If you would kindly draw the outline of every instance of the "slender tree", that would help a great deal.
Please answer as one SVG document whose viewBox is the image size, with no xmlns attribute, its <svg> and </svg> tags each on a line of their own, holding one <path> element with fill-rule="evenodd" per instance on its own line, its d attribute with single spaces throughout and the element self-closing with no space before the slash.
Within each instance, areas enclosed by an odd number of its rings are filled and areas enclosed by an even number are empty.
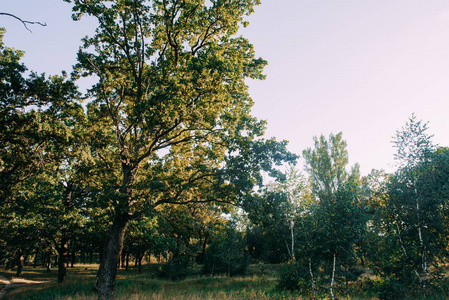
<svg viewBox="0 0 449 300">
<path fill-rule="evenodd" d="M 355 255 L 355 244 L 363 234 L 365 221 L 359 200 L 360 192 L 360 180 L 358 164 L 351 168 L 351 172 L 347 172 L 348 154 L 346 148 L 346 143 L 342 138 L 342 133 L 335 135 L 331 134 L 328 141 L 323 135 L 319 139 L 315 137 L 315 148 L 302 151 L 306 164 L 306 169 L 310 174 L 313 192 L 317 200 L 315 207 L 313 207 L 305 220 L 304 228 L 314 231 L 310 233 L 303 233 L 307 236 L 306 243 L 303 247 L 310 256 L 309 269 L 313 290 L 315 294 L 313 270 L 320 266 L 327 272 L 330 281 L 329 290 L 331 297 L 335 299 L 334 289 L 337 277 L 343 275 L 348 277 L 347 269 L 353 268 L 356 262 Z"/>
</svg>

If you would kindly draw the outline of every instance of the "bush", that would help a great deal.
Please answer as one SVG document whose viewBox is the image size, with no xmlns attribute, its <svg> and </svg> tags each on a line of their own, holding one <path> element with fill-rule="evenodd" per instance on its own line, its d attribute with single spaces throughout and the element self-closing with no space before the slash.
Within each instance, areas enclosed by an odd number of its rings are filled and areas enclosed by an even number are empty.
<svg viewBox="0 0 449 300">
<path fill-rule="evenodd" d="M 206 256 L 204 264 L 202 269 L 202 273 L 208 275 L 221 275 L 219 274 L 230 276 L 247 276 L 250 263 L 250 259 L 249 255 L 244 255 L 237 257 L 227 257 L 225 252 L 223 256 L 218 253 L 214 253 Z"/>
<path fill-rule="evenodd" d="M 247 276 L 250 263 L 250 257 L 245 249 L 246 245 L 243 235 L 232 228 L 227 228 L 227 229 L 224 235 L 218 236 L 213 240 L 207 249 L 202 270 L 203 274 L 212 275 L 222 274 L 230 276 Z"/>
<path fill-rule="evenodd" d="M 378 296 L 380 300 L 386 299 L 390 300 L 399 299 L 404 299 L 404 295 L 405 295 L 407 290 L 403 283 L 402 284 L 399 280 L 392 276 L 388 276 L 390 277 L 382 278 L 376 281 L 375 288 Z"/>
<path fill-rule="evenodd" d="M 160 267 L 158 271 L 158 277 L 166 279 L 169 279 L 173 281 L 177 281 L 185 279 L 187 276 L 191 275 L 193 263 L 189 256 L 185 255 L 181 255 L 173 258 L 168 262 Z"/>
<path fill-rule="evenodd" d="M 283 290 L 298 291 L 302 294 L 309 294 L 312 292 L 311 285 L 311 280 L 308 268 L 305 266 L 298 263 L 288 264 L 284 265 L 280 272 L 280 276 L 277 288 Z"/>
</svg>

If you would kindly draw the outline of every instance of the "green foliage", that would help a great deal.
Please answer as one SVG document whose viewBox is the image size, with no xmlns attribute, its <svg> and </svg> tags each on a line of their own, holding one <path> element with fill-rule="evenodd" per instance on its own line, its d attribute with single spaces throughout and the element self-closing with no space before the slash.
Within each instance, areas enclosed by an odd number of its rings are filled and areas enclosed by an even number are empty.
<svg viewBox="0 0 449 300">
<path fill-rule="evenodd" d="M 87 106 L 89 136 L 88 140 L 93 160 L 92 173 L 97 175 L 95 199 L 91 203 L 102 211 L 112 226 L 121 226 L 116 232 L 124 232 L 128 222 L 161 212 L 158 207 L 169 209 L 174 205 L 188 205 L 192 203 L 217 203 L 226 211 L 230 204 L 240 205 L 262 184 L 262 170 L 275 177 L 279 173 L 274 166 L 297 157 L 286 151 L 286 142 L 262 139 L 266 123 L 251 116 L 250 110 L 253 103 L 249 95 L 245 79 L 264 79 L 262 71 L 267 62 L 255 56 L 253 46 L 244 38 L 236 35 L 245 18 L 261 2 L 256 0 L 233 0 L 205 2 L 196 0 L 178 1 L 150 1 L 140 0 L 90 1 L 72 0 L 74 20 L 80 20 L 84 14 L 97 18 L 99 24 L 95 34 L 84 38 L 73 77 L 95 76 L 97 80 L 87 94 L 92 99 Z M 180 231 L 179 236 L 168 236 L 176 245 L 175 258 L 182 247 L 192 247 L 189 238 L 196 237 L 188 225 L 176 228 Z M 110 269 L 114 268 L 116 253 L 102 256 L 104 260 L 98 276 L 100 286 L 110 272 L 103 269 L 107 263 Z M 115 245 L 111 242 L 104 249 L 120 249 L 120 245 Z M 106 298 L 111 296 L 110 284 L 105 284 Z M 107 241 L 119 241 L 121 237 L 111 237 Z M 206 239 L 206 234 L 199 239 Z"/>
<path fill-rule="evenodd" d="M 443 148 L 436 149 L 427 133 L 427 125 L 412 116 L 405 126 L 397 133 L 394 143 L 397 150 L 396 158 L 399 169 L 389 179 L 388 183 L 379 194 L 380 199 L 378 208 L 374 216 L 368 246 L 366 252 L 373 270 L 379 277 L 379 296 L 386 299 L 395 297 L 394 293 L 402 290 L 412 297 L 435 295 L 441 293 L 437 287 L 441 286 L 442 267 L 441 262 L 446 255 L 447 241 L 445 234 L 447 223 L 447 200 L 449 196 L 447 188 L 449 181 L 447 150 Z"/>
<path fill-rule="evenodd" d="M 158 274 L 158 277 L 168 279 L 173 281 L 177 281 L 182 280 L 188 277 L 192 272 L 193 262 L 191 257 L 187 255 L 179 255 L 172 258 L 165 264 L 160 267 Z"/>
<path fill-rule="evenodd" d="M 397 279 L 392 276 L 382 278 L 376 281 L 375 282 L 375 288 L 380 299 L 385 300 L 403 299 L 407 293 L 407 287 Z"/>
<path fill-rule="evenodd" d="M 2 41 L 4 30 L 0 30 L 0 37 L 0 199 L 0 225 L 4 230 L 1 237 L 8 246 L 0 261 L 11 261 L 14 255 L 20 273 L 22 257 L 32 255 L 40 245 L 50 245 L 59 250 L 78 234 L 85 217 L 81 215 L 81 207 L 84 203 L 86 175 L 85 145 L 83 141 L 85 118 L 84 111 L 81 105 L 81 96 L 74 82 L 68 78 L 64 71 L 62 75 L 48 77 L 34 73 L 26 74 L 27 68 L 20 62 L 23 52 L 6 47 Z"/>
<path fill-rule="evenodd" d="M 236 275 L 244 276 L 248 275 L 248 270 L 250 262 L 250 257 L 246 250 L 246 241 L 242 232 L 239 232 L 231 221 L 226 227 L 215 235 L 212 239 L 207 250 L 202 271 L 204 274 L 213 275 L 221 274 L 229 276 L 238 276 Z"/>
<path fill-rule="evenodd" d="M 280 272 L 279 282 L 278 280 L 277 288 L 281 290 L 298 291 L 302 296 L 312 295 L 311 277 L 307 266 L 299 263 L 293 263 L 284 265 Z"/>
<path fill-rule="evenodd" d="M 348 173 L 345 168 L 348 162 L 348 154 L 346 148 L 347 144 L 342 138 L 342 134 L 341 132 L 336 135 L 330 134 L 328 141 L 322 134 L 320 138 L 314 137 L 314 149 L 309 148 L 303 151 L 303 156 L 305 160 L 305 166 L 307 171 L 310 175 L 313 189 L 313 192 L 320 197 L 324 197 L 331 194 L 338 189 L 341 184 L 345 183 L 348 179 Z"/>
</svg>

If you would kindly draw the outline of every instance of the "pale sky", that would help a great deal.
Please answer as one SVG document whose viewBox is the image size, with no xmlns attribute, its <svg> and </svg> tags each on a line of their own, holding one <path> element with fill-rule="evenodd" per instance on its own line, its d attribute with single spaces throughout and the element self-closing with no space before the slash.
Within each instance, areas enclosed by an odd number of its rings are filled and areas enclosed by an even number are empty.
<svg viewBox="0 0 449 300">
<path fill-rule="evenodd" d="M 255 103 L 252 114 L 268 121 L 267 137 L 275 136 L 279 140 L 289 140 L 289 150 L 298 154 L 313 144 L 313 136 L 341 132 L 348 145 L 350 164 L 359 163 L 363 174 L 367 174 L 372 168 L 392 170 L 393 156 L 392 137 L 406 122 L 414 112 L 419 120 L 429 121 L 430 133 L 435 135 L 434 142 L 442 146 L 449 146 L 449 0 L 263 0 L 261 4 L 249 18 L 250 26 L 240 32 L 253 43 L 257 54 L 267 60 L 269 64 L 264 71 L 268 78 L 263 81 L 248 81 L 251 95 Z M 95 22 L 86 18 L 79 22 L 71 22 L 71 5 L 59 0 L 0 0 L 0 11 L 15 14 L 26 20 L 46 22 L 46 27 L 31 25 L 32 34 L 25 29 L 19 21 L 0 15 L 0 26 L 6 27 L 7 32 L 4 40 L 7 46 L 26 51 L 24 62 L 30 70 L 56 75 L 62 70 L 70 71 L 82 36 L 93 34 Z"/>
</svg>

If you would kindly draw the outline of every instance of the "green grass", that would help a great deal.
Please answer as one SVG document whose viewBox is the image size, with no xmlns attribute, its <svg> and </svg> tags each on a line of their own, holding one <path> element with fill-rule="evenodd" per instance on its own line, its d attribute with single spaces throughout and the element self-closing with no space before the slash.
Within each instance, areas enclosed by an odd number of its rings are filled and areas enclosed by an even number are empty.
<svg viewBox="0 0 449 300">
<path fill-rule="evenodd" d="M 118 273 L 115 293 L 117 299 L 230 299 L 300 299 L 299 295 L 277 291 L 275 287 L 276 281 L 275 277 L 280 266 L 274 265 L 255 265 L 250 268 L 251 276 L 243 278 L 212 277 L 200 276 L 198 268 L 195 276 L 179 282 L 174 282 L 158 279 L 154 276 L 159 265 L 146 265 L 140 275 L 133 267 L 128 271 L 120 269 Z M 42 268 L 25 267 L 21 278 L 44 283 L 32 284 L 16 288 L 8 292 L 4 299 L 9 300 L 27 299 L 36 300 L 43 299 L 47 300 L 54 299 L 76 300 L 83 299 L 96 299 L 96 294 L 93 286 L 98 266 L 76 265 L 76 268 L 68 268 L 68 280 L 63 284 L 56 284 L 57 270 L 55 269 L 49 272 Z M 0 274 L 9 278 L 14 277 L 15 272 L 1 270 Z"/>
<path fill-rule="evenodd" d="M 206 299 L 214 300 L 227 299 L 243 299 L 247 300 L 256 299 L 310 299 L 310 297 L 302 297 L 297 293 L 286 292 L 276 289 L 277 279 L 282 265 L 251 265 L 249 271 L 251 275 L 247 277 L 201 276 L 199 265 L 194 269 L 193 275 L 187 279 L 177 282 L 162 280 L 156 277 L 157 271 L 160 266 L 156 264 L 143 265 L 143 273 L 138 273 L 134 267 L 127 271 L 122 269 L 118 270 L 115 294 L 117 300 L 174 299 L 185 299 L 189 300 Z M 96 292 L 93 287 L 95 280 L 98 265 L 76 265 L 76 268 L 68 268 L 68 277 L 66 282 L 62 284 L 57 284 L 57 270 L 53 269 L 50 273 L 43 268 L 24 267 L 20 280 L 35 283 L 23 286 L 19 286 L 8 292 L 3 300 L 43 300 L 62 299 L 66 300 L 97 299 Z M 340 299 L 376 299 L 373 287 L 377 279 L 368 273 L 362 279 L 355 282 L 351 282 L 348 287 L 341 285 L 335 289 Z M 318 292 L 318 299 L 328 299 L 329 294 L 327 289 L 323 289 Z M 15 272 L 0 270 L 0 274 L 9 278 L 14 278 Z M 443 291 L 441 296 L 427 299 L 446 299 Z"/>
</svg>

